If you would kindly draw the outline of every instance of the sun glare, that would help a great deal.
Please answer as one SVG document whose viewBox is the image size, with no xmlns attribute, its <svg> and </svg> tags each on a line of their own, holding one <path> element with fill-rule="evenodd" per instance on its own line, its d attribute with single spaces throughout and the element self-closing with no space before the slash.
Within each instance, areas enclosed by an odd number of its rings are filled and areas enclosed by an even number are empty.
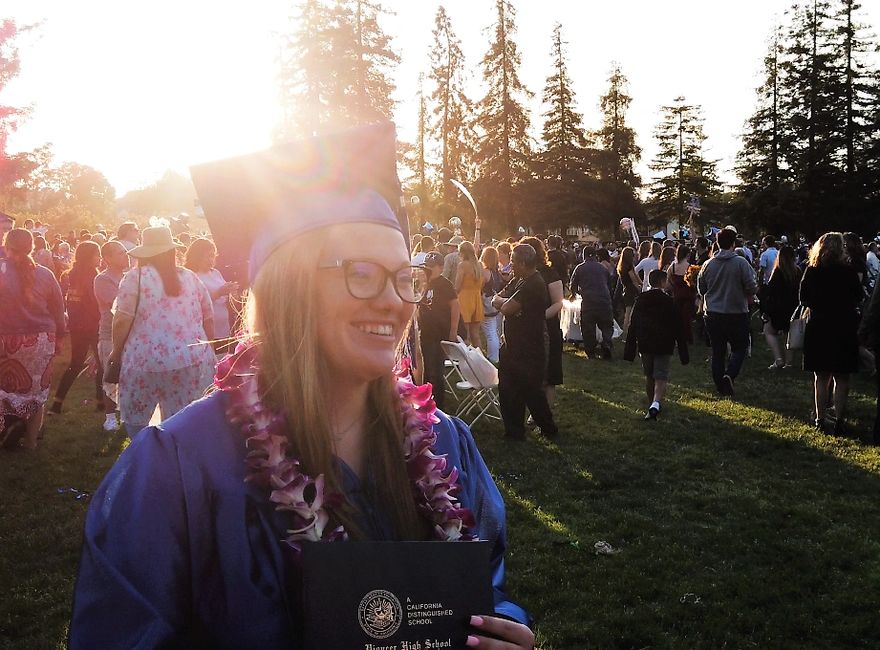
<svg viewBox="0 0 880 650">
<path fill-rule="evenodd" d="M 28 48 L 22 48 L 24 74 L 11 85 L 10 102 L 34 103 L 32 121 L 67 125 L 75 131 L 64 133 L 53 146 L 57 160 L 74 159 L 98 168 L 123 191 L 155 181 L 165 169 L 176 166 L 183 172 L 187 165 L 267 147 L 278 115 L 274 76 L 275 43 L 267 35 L 277 21 L 274 3 L 161 2 L 148 4 L 99 2 L 101 19 L 107 28 L 92 33 L 89 39 L 81 39 L 72 5 L 54 5 Z M 53 139 L 53 133 L 27 131 L 27 142 L 17 142 L 23 150 Z M 51 80 L 37 88 L 28 85 L 28 78 Z"/>
</svg>

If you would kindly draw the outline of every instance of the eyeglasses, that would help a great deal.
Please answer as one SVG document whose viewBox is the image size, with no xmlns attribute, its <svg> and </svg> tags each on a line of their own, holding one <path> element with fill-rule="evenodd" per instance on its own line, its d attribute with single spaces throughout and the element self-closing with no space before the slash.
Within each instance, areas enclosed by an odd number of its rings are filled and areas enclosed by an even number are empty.
<svg viewBox="0 0 880 650">
<path fill-rule="evenodd" d="M 414 304 L 420 302 L 425 295 L 428 285 L 428 274 L 425 268 L 420 266 L 405 266 L 392 271 L 377 263 L 368 261 L 348 260 L 338 260 L 330 264 L 319 266 L 320 270 L 326 270 L 339 268 L 343 269 L 347 289 L 350 295 L 357 299 L 368 300 L 378 297 L 384 290 L 389 279 L 398 297 L 405 302 Z"/>
</svg>

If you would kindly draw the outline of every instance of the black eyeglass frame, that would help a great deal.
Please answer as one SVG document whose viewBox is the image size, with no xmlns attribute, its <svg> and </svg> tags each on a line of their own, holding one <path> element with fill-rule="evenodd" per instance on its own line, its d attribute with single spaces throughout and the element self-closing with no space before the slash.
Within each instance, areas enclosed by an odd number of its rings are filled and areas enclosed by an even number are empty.
<svg viewBox="0 0 880 650">
<path fill-rule="evenodd" d="M 371 300 L 381 295 L 390 280 L 396 295 L 403 301 L 410 304 L 419 304 L 427 293 L 427 286 L 430 279 L 430 275 L 426 267 L 422 265 L 405 265 L 393 271 L 374 261 L 368 260 L 340 259 L 330 263 L 317 266 L 318 270 L 343 269 L 346 289 L 353 298 L 361 300 Z M 355 263 L 362 264 L 370 264 L 382 270 L 385 274 L 385 280 L 374 295 L 368 296 L 357 296 L 352 290 L 349 283 L 348 267 Z M 415 301 L 402 296 L 396 282 L 396 275 L 407 268 L 421 270 L 425 275 L 425 291 Z"/>
</svg>

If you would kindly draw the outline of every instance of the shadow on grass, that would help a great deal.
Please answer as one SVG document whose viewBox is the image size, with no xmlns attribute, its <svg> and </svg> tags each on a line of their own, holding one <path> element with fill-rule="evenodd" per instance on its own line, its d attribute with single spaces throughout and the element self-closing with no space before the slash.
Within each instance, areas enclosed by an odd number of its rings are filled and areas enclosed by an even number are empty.
<svg viewBox="0 0 880 650">
<path fill-rule="evenodd" d="M 563 435 L 551 444 L 537 437 L 517 447 L 504 442 L 497 427 L 478 433 L 479 442 L 507 502 L 511 529 L 510 578 L 512 594 L 521 598 L 537 618 L 545 648 L 770 647 L 793 644 L 803 647 L 876 647 L 880 641 L 877 625 L 880 596 L 880 547 L 875 539 L 880 528 L 877 505 L 880 477 L 865 467 L 876 466 L 878 453 L 854 442 L 829 441 L 788 417 L 735 402 L 717 400 L 692 389 L 673 391 L 660 422 L 644 422 L 637 407 L 644 400 L 637 375 L 623 366 L 589 364 L 569 374 L 571 388 L 560 390 L 556 410 Z M 602 539 L 621 551 L 613 556 L 595 556 L 593 544 Z M 596 377 L 583 377 L 587 369 L 597 371 Z"/>
<path fill-rule="evenodd" d="M 0 503 L 0 546 L 13 552 L 0 553 L 0 584 L 5 588 L 0 603 L 0 648 L 65 648 L 73 587 L 79 557 L 84 517 L 90 499 L 104 475 L 128 443 L 124 431 L 106 432 L 101 427 L 103 416 L 82 403 L 59 416 L 47 418 L 44 436 L 37 451 L 0 454 L 0 487 L 4 495 Z"/>
<path fill-rule="evenodd" d="M 718 400 L 712 393 L 707 369 L 697 351 L 692 367 L 673 367 L 671 391 L 659 423 L 643 422 L 644 399 L 638 364 L 606 363 L 565 355 L 566 387 L 560 388 L 556 410 L 563 434 L 553 442 L 539 437 L 518 444 L 503 440 L 500 425 L 479 425 L 474 433 L 508 505 L 511 545 L 508 559 L 510 590 L 538 618 L 538 638 L 544 650 L 591 648 L 878 647 L 880 634 L 874 621 L 880 620 L 880 508 L 880 454 L 857 443 L 817 436 L 806 424 L 810 403 L 809 377 L 801 372 L 770 376 L 760 359 L 750 360 L 737 386 L 738 401 Z M 93 491 L 128 441 L 123 433 L 107 434 L 100 429 L 100 415 L 79 405 L 50 424 L 42 449 L 33 454 L 0 455 L 0 544 L 11 551 L 0 555 L 0 648 L 63 648 L 87 502 L 56 490 L 67 487 Z M 874 410 L 867 381 L 856 380 L 853 421 L 867 423 Z M 621 552 L 608 556 L 595 555 L 593 543 L 604 539 Z M 83 397 L 89 386 L 75 386 L 68 401 Z"/>
</svg>

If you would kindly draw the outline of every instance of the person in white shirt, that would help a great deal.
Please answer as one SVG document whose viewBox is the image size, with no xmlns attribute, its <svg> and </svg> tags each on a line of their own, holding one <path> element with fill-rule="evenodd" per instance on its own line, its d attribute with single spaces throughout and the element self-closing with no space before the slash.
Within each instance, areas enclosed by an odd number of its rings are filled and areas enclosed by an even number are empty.
<svg viewBox="0 0 880 650">
<path fill-rule="evenodd" d="M 435 249 L 435 243 L 433 238 L 429 236 L 423 236 L 420 240 L 419 244 L 414 248 L 414 252 L 411 257 L 411 261 L 414 266 L 423 266 L 425 263 L 426 256 Z"/>
<path fill-rule="evenodd" d="M 870 242 L 867 251 L 866 260 L 869 286 L 873 287 L 880 273 L 880 256 L 878 256 L 878 246 L 876 242 Z"/>
<path fill-rule="evenodd" d="M 214 346 L 219 350 L 222 346 L 223 340 L 231 336 L 228 296 L 237 290 L 238 286 L 237 282 L 227 282 L 219 270 L 214 267 L 216 261 L 217 251 L 213 242 L 205 238 L 196 238 L 191 243 L 186 253 L 184 266 L 195 272 L 209 292 L 213 307 L 214 335 L 219 345 Z"/>
<path fill-rule="evenodd" d="M 775 239 L 772 235 L 768 235 L 763 238 L 762 242 L 765 248 L 760 257 L 759 267 L 761 272 L 762 284 L 768 284 L 773 270 L 778 252 L 776 245 Z"/>
<path fill-rule="evenodd" d="M 642 280 L 642 291 L 648 291 L 650 287 L 648 280 L 648 276 L 652 270 L 659 268 L 659 261 L 661 253 L 661 245 L 658 241 L 653 241 L 650 246 L 650 256 L 643 259 L 636 265 L 635 270 Z"/>
<path fill-rule="evenodd" d="M 106 268 L 93 279 L 93 288 L 100 315 L 98 334 L 98 357 L 102 368 L 106 368 L 109 357 L 112 351 L 112 307 L 118 292 L 118 288 L 124 274 L 129 268 L 129 257 L 121 241 L 110 241 L 101 248 L 101 258 Z M 105 420 L 103 426 L 104 431 L 115 431 L 120 425 L 118 410 L 118 384 L 103 383 Z"/>
</svg>

